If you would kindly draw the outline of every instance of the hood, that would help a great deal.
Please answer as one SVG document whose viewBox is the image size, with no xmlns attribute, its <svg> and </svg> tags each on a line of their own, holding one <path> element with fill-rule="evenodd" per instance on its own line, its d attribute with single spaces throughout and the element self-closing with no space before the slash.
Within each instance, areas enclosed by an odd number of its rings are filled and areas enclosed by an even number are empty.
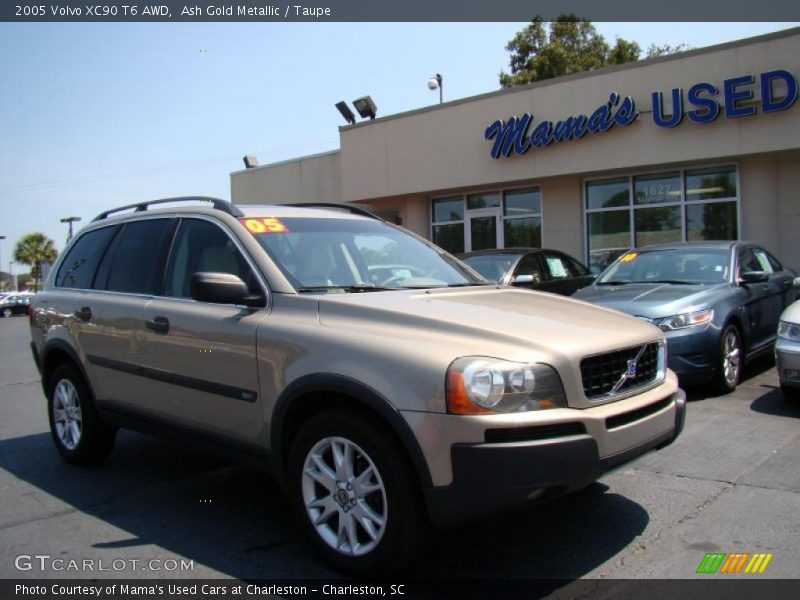
<svg viewBox="0 0 800 600">
<path fill-rule="evenodd" d="M 650 318 L 658 318 L 706 307 L 714 303 L 719 296 L 728 293 L 729 284 L 697 284 L 693 285 L 652 283 L 633 283 L 619 286 L 605 285 L 592 285 L 577 291 L 572 297 L 575 298 L 638 316 Z"/>
<path fill-rule="evenodd" d="M 660 330 L 638 319 L 558 295 L 503 287 L 406 290 L 350 294 L 330 294 L 319 298 L 319 315 L 322 325 L 344 328 L 349 331 L 368 329 L 385 336 L 389 344 L 393 336 L 410 336 L 442 344 L 451 343 L 459 347 L 464 355 L 475 353 L 500 356 L 501 351 L 507 355 L 510 346 L 528 354 L 533 349 L 549 355 L 587 355 L 649 342 L 663 337 Z"/>
</svg>

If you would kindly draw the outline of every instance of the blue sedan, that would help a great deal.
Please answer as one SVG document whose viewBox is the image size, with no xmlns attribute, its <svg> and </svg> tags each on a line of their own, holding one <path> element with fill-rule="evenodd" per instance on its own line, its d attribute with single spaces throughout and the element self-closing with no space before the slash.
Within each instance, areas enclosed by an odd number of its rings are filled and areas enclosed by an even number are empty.
<svg viewBox="0 0 800 600">
<path fill-rule="evenodd" d="M 626 252 L 607 268 L 591 286 L 579 290 L 573 297 L 622 311 L 649 321 L 663 330 L 668 338 L 668 366 L 679 376 L 682 386 L 710 382 L 721 392 L 730 392 L 738 385 L 744 364 L 755 356 L 773 349 L 780 314 L 798 295 L 793 287 L 794 271 L 786 268 L 767 250 L 750 242 L 721 242 L 693 242 L 643 247 Z"/>
</svg>

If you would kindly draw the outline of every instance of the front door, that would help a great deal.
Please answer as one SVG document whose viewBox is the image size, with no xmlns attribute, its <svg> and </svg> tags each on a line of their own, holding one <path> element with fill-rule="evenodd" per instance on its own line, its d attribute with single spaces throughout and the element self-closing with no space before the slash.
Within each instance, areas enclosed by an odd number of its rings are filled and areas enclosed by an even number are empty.
<svg viewBox="0 0 800 600">
<path fill-rule="evenodd" d="M 501 207 L 467 211 L 467 238 L 465 242 L 467 252 L 488 249 L 500 248 L 504 247 L 503 242 L 502 217 Z"/>
</svg>

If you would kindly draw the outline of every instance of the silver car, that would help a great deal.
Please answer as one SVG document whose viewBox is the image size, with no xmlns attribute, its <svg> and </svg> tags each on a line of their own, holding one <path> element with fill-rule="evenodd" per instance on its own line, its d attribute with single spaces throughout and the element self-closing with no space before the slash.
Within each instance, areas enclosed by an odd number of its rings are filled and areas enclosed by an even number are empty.
<svg viewBox="0 0 800 600">
<path fill-rule="evenodd" d="M 43 290 L 34 298 L 31 318 L 32 348 L 41 376 L 56 450 L 70 463 L 87 464 L 103 460 L 113 448 L 117 427 L 184 433 L 237 452 L 271 469 L 285 487 L 302 529 L 322 556 L 342 570 L 371 574 L 399 569 L 420 552 L 421 534 L 429 523 L 444 525 L 547 499 L 586 487 L 609 469 L 672 442 L 682 430 L 686 398 L 667 366 L 664 333 L 643 321 L 570 299 L 490 284 L 464 264 L 419 237 L 353 206 L 237 206 L 211 198 L 198 207 L 172 198 L 170 207 L 152 209 L 160 200 L 105 212 L 77 235 L 58 260 Z"/>
<path fill-rule="evenodd" d="M 800 299 L 787 307 L 780 316 L 775 347 L 775 359 L 781 388 L 786 399 L 800 400 Z M 800 289 L 800 277 L 794 280 L 794 286 Z"/>
</svg>

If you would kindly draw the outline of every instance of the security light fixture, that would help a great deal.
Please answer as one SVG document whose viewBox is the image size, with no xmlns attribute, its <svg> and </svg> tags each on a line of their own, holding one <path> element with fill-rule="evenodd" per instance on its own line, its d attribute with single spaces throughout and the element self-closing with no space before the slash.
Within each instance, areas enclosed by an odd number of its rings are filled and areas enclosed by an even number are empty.
<svg viewBox="0 0 800 600">
<path fill-rule="evenodd" d="M 69 227 L 68 237 L 67 238 L 67 243 L 71 240 L 73 236 L 73 223 L 76 222 L 81 221 L 81 217 L 75 216 L 68 217 L 62 218 L 60 220 L 61 223 L 68 223 Z"/>
<path fill-rule="evenodd" d="M 437 73 L 432 77 L 428 80 L 428 88 L 433 91 L 437 89 L 439 90 L 439 97 L 440 105 L 443 101 L 443 92 L 442 94 L 443 86 L 443 78 L 441 74 Z"/>
<path fill-rule="evenodd" d="M 258 160 L 255 156 L 251 155 L 244 155 L 243 159 L 246 169 L 254 168 L 259 166 Z"/>
<path fill-rule="evenodd" d="M 369 95 L 361 97 L 353 101 L 354 106 L 362 118 L 367 118 L 374 119 L 377 111 L 377 107 Z"/>
<path fill-rule="evenodd" d="M 355 124 L 355 116 L 348 106 L 343 100 L 334 104 L 344 119 L 350 124 Z"/>
</svg>

